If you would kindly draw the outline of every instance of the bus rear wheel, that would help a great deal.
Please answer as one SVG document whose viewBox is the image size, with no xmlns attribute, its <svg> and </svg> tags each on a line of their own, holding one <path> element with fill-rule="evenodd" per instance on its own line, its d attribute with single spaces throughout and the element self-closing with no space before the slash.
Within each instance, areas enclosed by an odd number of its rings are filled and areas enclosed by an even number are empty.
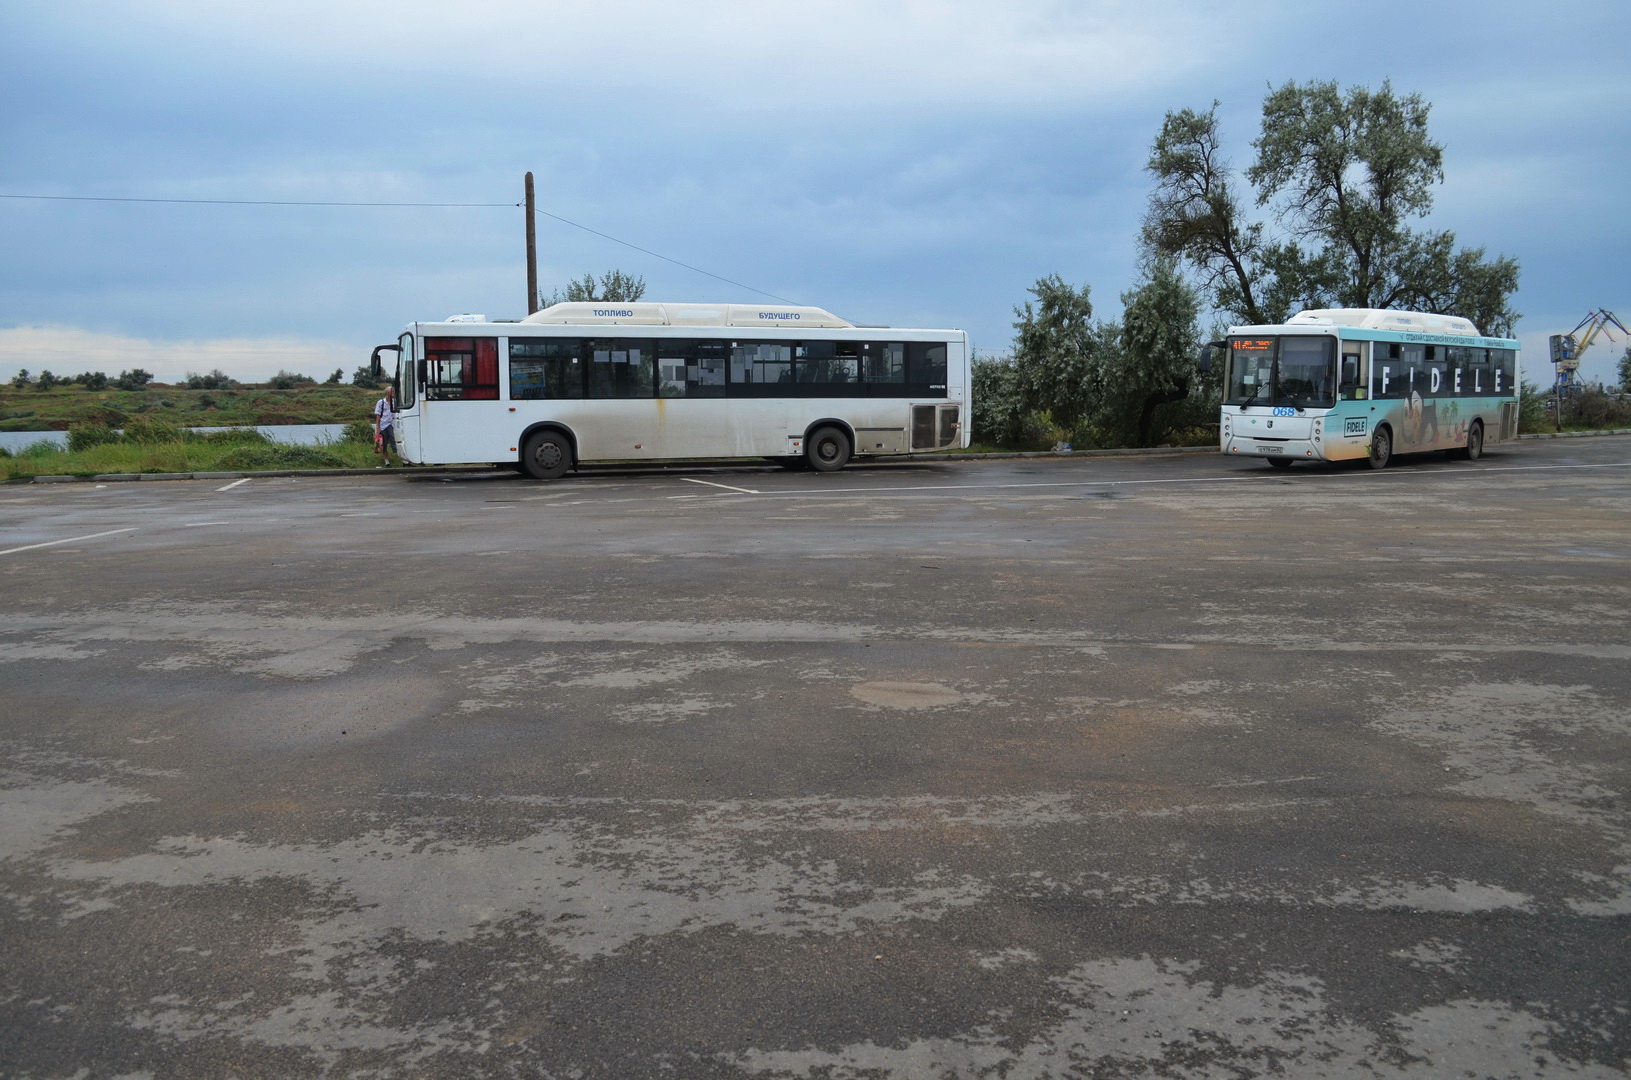
<svg viewBox="0 0 1631 1080">
<path fill-rule="evenodd" d="M 572 462 L 571 448 L 567 439 L 558 432 L 545 430 L 530 436 L 522 447 L 521 466 L 528 476 L 540 480 L 554 480 L 565 474 Z"/>
<path fill-rule="evenodd" d="M 1458 451 L 1458 456 L 1468 460 L 1476 460 L 1482 456 L 1484 437 L 1483 422 L 1475 420 L 1469 428 L 1466 445 Z"/>
<path fill-rule="evenodd" d="M 1392 449 L 1391 431 L 1387 426 L 1376 427 L 1373 432 L 1368 460 L 1371 468 L 1379 470 L 1385 468 L 1391 459 Z"/>
<path fill-rule="evenodd" d="M 807 458 L 811 467 L 820 472 L 834 472 L 843 468 L 851 457 L 851 447 L 847 436 L 838 427 L 827 426 L 817 429 L 809 438 L 806 445 Z"/>
</svg>

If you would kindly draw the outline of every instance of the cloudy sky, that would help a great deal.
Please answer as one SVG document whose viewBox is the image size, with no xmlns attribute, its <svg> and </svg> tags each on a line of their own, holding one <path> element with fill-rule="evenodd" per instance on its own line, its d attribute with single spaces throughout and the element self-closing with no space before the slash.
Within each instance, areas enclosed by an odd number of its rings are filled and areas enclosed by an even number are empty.
<svg viewBox="0 0 1631 1080">
<path fill-rule="evenodd" d="M 1166 111 L 1218 102 L 1236 166 L 1248 164 L 1265 92 L 1289 80 L 1330 79 L 1423 94 L 1447 169 L 1429 224 L 1520 262 L 1526 376 L 1550 384 L 1544 341 L 1602 307 L 1631 323 L 1627 178 L 1631 173 L 1631 5 L 1620 1 L 1005 0 L 835 0 L 807 3 L 628 0 L 567 4 L 536 0 L 284 0 L 257 6 L 206 0 L 0 0 L 0 197 L 0 372 L 147 369 L 166 380 L 218 368 L 250 380 L 284 368 L 319 376 L 353 369 L 406 322 L 469 311 L 510 318 L 526 313 L 522 175 L 538 179 L 540 279 L 545 293 L 586 272 L 619 269 L 645 277 L 648 300 L 813 303 L 860 323 L 966 328 L 982 353 L 1009 349 L 1014 308 L 1043 274 L 1091 285 L 1099 317 L 1115 317 L 1137 277 L 1136 233 L 1150 188 L 1143 164 Z M 1587 353 L 1585 375 L 1610 381 L 1625 339 Z M 472 205 L 263 205 L 302 202 Z"/>
</svg>

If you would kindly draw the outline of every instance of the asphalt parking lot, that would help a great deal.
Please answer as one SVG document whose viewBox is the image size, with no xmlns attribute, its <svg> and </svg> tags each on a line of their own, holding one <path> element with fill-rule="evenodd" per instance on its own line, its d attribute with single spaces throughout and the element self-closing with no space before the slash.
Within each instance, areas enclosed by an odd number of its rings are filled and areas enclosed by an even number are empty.
<svg viewBox="0 0 1631 1080">
<path fill-rule="evenodd" d="M 502 473 L 0 487 L 0 1075 L 8 1077 L 1112 1077 L 1624 1077 L 1631 1054 L 1631 436 L 1495 447 L 1481 462 L 1406 458 L 1387 470 L 1267 467 L 1213 455 L 873 465 L 829 475 L 758 468 L 611 471 L 540 484 Z"/>
</svg>

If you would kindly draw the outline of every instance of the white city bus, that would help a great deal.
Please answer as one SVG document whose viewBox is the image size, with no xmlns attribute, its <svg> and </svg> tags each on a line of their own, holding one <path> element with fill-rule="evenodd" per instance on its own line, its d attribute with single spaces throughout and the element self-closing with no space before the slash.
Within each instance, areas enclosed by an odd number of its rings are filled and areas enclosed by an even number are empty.
<svg viewBox="0 0 1631 1080">
<path fill-rule="evenodd" d="M 1517 436 L 1519 381 L 1517 340 L 1481 336 L 1471 321 L 1459 317 L 1374 309 L 1305 310 L 1281 325 L 1231 327 L 1227 341 L 1214 343 L 1203 352 L 1203 367 L 1209 365 L 1213 349 L 1224 348 L 1223 402 L 1220 419 L 1220 448 L 1225 454 L 1263 457 L 1271 466 L 1286 467 L 1295 461 L 1367 459 L 1373 468 L 1384 468 L 1396 453 L 1446 450 L 1475 460 L 1488 446 Z"/>
<path fill-rule="evenodd" d="M 843 467 L 853 456 L 910 454 L 968 446 L 969 351 L 964 331 L 858 327 L 819 308 L 608 302 L 557 304 L 517 322 L 489 322 L 479 315 L 410 324 L 396 343 L 375 348 L 373 366 L 386 350 L 397 353 L 398 441 L 404 460 L 423 464 L 490 463 L 515 465 L 537 479 L 552 479 L 585 462 L 755 456 L 829 472 Z"/>
</svg>

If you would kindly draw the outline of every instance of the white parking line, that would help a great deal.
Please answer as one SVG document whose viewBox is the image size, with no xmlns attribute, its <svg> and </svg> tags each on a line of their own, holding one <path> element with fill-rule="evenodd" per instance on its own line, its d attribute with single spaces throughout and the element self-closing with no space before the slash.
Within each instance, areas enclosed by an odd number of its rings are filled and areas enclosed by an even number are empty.
<svg viewBox="0 0 1631 1080">
<path fill-rule="evenodd" d="M 1631 466 L 1631 462 L 1612 462 L 1608 463 L 1577 463 L 1560 465 L 1530 466 L 1496 466 L 1481 468 L 1480 472 L 1506 472 L 1584 469 L 1619 468 Z"/>
<path fill-rule="evenodd" d="M 224 521 L 211 521 L 209 522 L 202 522 L 184 523 L 184 527 L 196 527 L 211 526 L 228 525 L 232 522 Z"/>
<path fill-rule="evenodd" d="M 767 497 L 810 498 L 829 496 L 861 496 L 925 492 L 943 492 L 998 491 L 1166 484 L 1239 483 L 1281 478 L 1279 473 L 1265 473 L 1246 476 L 1172 478 L 1133 480 L 1085 480 L 1052 482 L 981 482 L 962 484 L 913 485 L 896 485 L 872 487 L 843 487 L 812 489 L 787 489 L 771 491 L 752 491 L 748 489 L 730 488 L 726 490 L 763 495 Z M 668 498 L 694 498 L 707 496 L 671 496 Z"/>
<path fill-rule="evenodd" d="M 759 494 L 759 490 L 735 487 L 687 477 L 681 477 L 687 482 L 695 483 L 739 493 Z"/>
<path fill-rule="evenodd" d="M 98 533 L 6 549 L 0 551 L 0 555 L 6 555 L 19 552 L 108 536 L 131 531 L 136 531 L 136 527 L 127 527 Z"/>
<path fill-rule="evenodd" d="M 766 491 L 732 488 L 726 490 L 764 495 L 768 498 L 794 498 L 815 499 L 834 496 L 863 496 L 945 492 L 1010 491 L 1090 487 L 1109 488 L 1160 485 L 1181 485 L 1289 481 L 1298 483 L 1363 481 L 1367 479 L 1404 481 L 1467 480 L 1508 472 L 1623 468 L 1631 466 L 1631 462 L 1493 467 L 1450 471 L 1415 472 L 1409 469 L 1369 470 L 1301 474 L 1270 470 L 1237 475 L 1112 480 L 1094 479 L 1042 482 L 1010 481 L 865 487 L 800 488 Z M 709 498 L 704 495 L 694 496 L 672 496 L 668 498 Z"/>
<path fill-rule="evenodd" d="M 226 491 L 248 482 L 249 478 L 245 477 L 216 489 L 214 489 L 218 492 Z"/>
</svg>

